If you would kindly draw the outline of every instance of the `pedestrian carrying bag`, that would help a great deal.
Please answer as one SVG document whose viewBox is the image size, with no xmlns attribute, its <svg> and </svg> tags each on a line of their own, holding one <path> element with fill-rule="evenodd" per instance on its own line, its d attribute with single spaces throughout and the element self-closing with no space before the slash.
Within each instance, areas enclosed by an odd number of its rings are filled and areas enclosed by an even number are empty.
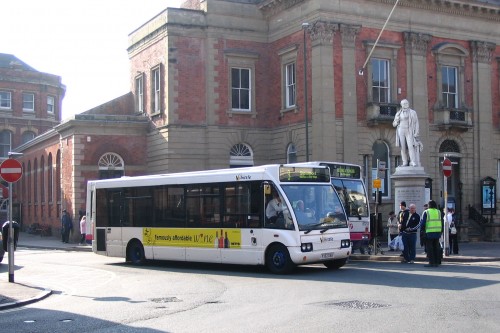
<svg viewBox="0 0 500 333">
<path fill-rule="evenodd" d="M 450 229 L 450 233 L 454 235 L 457 234 L 457 230 L 455 226 L 452 226 Z"/>
</svg>

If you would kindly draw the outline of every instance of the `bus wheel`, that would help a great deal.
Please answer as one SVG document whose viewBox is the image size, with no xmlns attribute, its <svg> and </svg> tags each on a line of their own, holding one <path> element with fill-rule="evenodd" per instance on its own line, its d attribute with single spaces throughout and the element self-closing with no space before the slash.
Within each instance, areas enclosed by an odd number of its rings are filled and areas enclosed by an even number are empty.
<svg viewBox="0 0 500 333">
<path fill-rule="evenodd" d="M 130 262 L 135 265 L 142 265 L 145 261 L 144 249 L 142 245 L 139 241 L 134 241 L 129 244 L 129 245 L 127 249 L 127 261 Z"/>
<path fill-rule="evenodd" d="M 274 245 L 270 248 L 269 248 L 266 254 L 266 266 L 272 273 L 277 274 L 285 274 L 289 273 L 293 270 L 294 266 L 293 262 L 292 262 L 288 251 L 286 247 L 282 245 Z"/>
<path fill-rule="evenodd" d="M 324 262 L 324 265 L 329 269 L 335 270 L 340 268 L 346 264 L 347 260 L 347 258 L 343 258 L 345 259 L 341 259 Z"/>
</svg>

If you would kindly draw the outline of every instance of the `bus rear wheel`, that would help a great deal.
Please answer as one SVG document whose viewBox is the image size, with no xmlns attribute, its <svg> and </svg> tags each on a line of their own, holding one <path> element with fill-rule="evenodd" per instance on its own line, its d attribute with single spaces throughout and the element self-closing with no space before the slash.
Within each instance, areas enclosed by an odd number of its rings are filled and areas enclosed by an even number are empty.
<svg viewBox="0 0 500 333">
<path fill-rule="evenodd" d="M 266 266 L 272 273 L 277 274 L 286 274 L 291 272 L 295 266 L 292 261 L 290 257 L 289 253 L 286 247 L 282 245 L 274 245 L 266 252 Z"/>
<path fill-rule="evenodd" d="M 140 265 L 144 264 L 145 260 L 144 249 L 142 244 L 138 241 L 134 241 L 129 244 L 129 245 L 127 249 L 127 261 L 135 265 Z"/>
<path fill-rule="evenodd" d="M 329 269 L 330 269 L 334 270 L 339 269 L 346 264 L 347 260 L 347 258 L 342 259 L 333 260 L 325 262 L 324 261 L 324 265 Z"/>
</svg>

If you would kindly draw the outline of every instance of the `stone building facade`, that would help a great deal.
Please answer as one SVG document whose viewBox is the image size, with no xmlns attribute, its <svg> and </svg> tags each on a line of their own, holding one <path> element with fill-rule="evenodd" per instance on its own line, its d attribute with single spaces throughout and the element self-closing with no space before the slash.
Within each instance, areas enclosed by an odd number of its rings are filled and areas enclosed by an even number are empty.
<svg viewBox="0 0 500 333">
<path fill-rule="evenodd" d="M 62 206 L 69 205 L 74 213 L 84 205 L 84 180 L 100 177 L 99 160 L 109 152 L 131 162 L 123 163 L 123 174 L 157 173 L 197 170 L 311 160 L 326 160 L 356 163 L 363 166 L 365 179 L 370 188 L 378 160 L 387 164 L 382 191 L 382 212 L 386 213 L 395 206 L 391 176 L 400 162 L 400 150 L 395 145 L 395 132 L 392 121 L 402 99 L 408 99 L 419 116 L 421 140 L 424 146 L 420 161 L 428 174 L 428 196 L 443 205 L 444 182 L 440 165 L 445 155 L 453 161 L 453 174 L 447 182 L 448 204 L 456 207 L 463 224 L 462 238 L 466 241 L 474 228 L 484 240 L 500 240 L 499 223 L 483 223 L 485 203 L 482 182 L 486 179 L 498 180 L 500 165 L 500 28 L 500 1 L 471 1 L 401 0 L 388 20 L 396 1 L 390 0 L 189 0 L 180 8 L 168 8 L 129 34 L 130 83 L 132 104 L 122 108 L 96 108 L 92 119 L 83 114 L 54 128 L 62 158 Z M 97 125 L 104 126 L 107 136 L 98 145 L 95 138 L 104 132 Z M 123 126 L 134 133 L 123 143 L 124 130 L 118 127 Z M 72 164 L 64 167 L 66 150 Z M 111 120 L 114 109 L 123 118 Z M 87 149 L 102 151 L 87 154 Z M 143 165 L 135 159 L 140 154 Z M 25 146 L 23 152 L 33 148 Z"/>
</svg>

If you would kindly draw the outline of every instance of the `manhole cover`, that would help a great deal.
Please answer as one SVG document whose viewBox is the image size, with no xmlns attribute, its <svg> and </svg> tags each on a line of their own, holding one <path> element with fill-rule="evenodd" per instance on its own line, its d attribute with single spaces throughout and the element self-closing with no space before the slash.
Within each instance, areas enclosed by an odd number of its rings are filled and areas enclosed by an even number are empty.
<svg viewBox="0 0 500 333">
<path fill-rule="evenodd" d="M 181 302 L 181 300 L 175 297 L 165 297 L 161 298 L 155 298 L 151 299 L 152 302 L 159 303 L 164 303 L 177 302 Z"/>
<path fill-rule="evenodd" d="M 371 309 L 389 307 L 389 305 L 370 302 L 361 301 L 357 300 L 352 300 L 352 301 L 330 302 L 326 303 L 326 305 L 331 305 L 349 309 L 359 309 L 357 310 Z"/>
</svg>

